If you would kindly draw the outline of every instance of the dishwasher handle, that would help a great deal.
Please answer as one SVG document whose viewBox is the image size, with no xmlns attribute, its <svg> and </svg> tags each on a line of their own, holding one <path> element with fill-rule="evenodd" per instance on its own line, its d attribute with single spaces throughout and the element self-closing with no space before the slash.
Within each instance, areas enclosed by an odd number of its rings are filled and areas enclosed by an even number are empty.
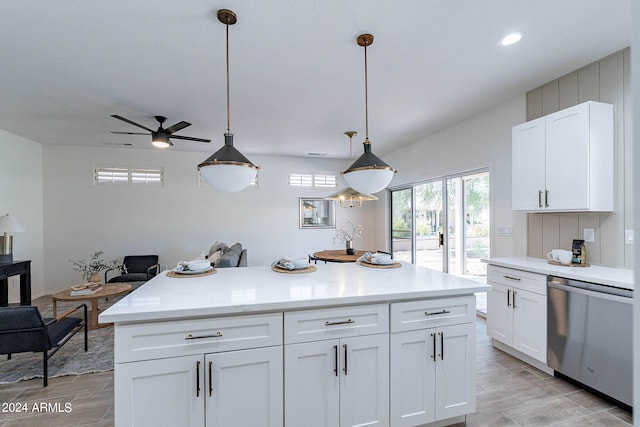
<svg viewBox="0 0 640 427">
<path fill-rule="evenodd" d="M 553 277 L 548 280 L 548 288 L 571 292 L 593 297 L 600 298 L 612 301 L 631 304 L 633 302 L 632 291 L 628 290 L 583 282 L 571 281 L 566 279 Z"/>
</svg>

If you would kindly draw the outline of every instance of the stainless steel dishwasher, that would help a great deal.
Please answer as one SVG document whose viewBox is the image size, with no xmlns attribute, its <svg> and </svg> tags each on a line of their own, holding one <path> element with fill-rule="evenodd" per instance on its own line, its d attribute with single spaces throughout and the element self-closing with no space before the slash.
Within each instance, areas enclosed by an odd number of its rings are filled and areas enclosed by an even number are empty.
<svg viewBox="0 0 640 427">
<path fill-rule="evenodd" d="M 632 379 L 633 375 L 632 360 L 632 301 L 633 291 L 625 289 L 549 276 L 548 282 L 547 363 L 555 371 L 632 407 Z"/>
</svg>

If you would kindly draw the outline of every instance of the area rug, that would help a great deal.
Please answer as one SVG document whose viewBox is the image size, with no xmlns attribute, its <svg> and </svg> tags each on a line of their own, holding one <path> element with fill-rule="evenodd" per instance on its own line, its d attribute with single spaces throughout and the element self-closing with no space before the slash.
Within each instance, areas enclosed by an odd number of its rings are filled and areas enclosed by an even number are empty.
<svg viewBox="0 0 640 427">
<path fill-rule="evenodd" d="M 113 326 L 88 331 L 88 351 L 84 353 L 84 330 L 80 331 L 55 354 L 49 360 L 48 366 L 49 370 L 49 378 L 79 374 L 83 374 L 113 370 Z M 0 384 L 11 383 L 27 379 L 43 377 L 43 361 L 42 353 L 15 353 L 9 361 L 6 355 L 0 355 Z M 58 314 L 63 313 L 77 304 L 58 302 Z M 40 311 L 43 317 L 52 317 L 51 305 L 44 307 L 40 307 Z M 118 299 L 110 298 L 107 302 L 100 300 L 100 306 L 101 310 L 113 304 Z M 81 317 L 81 312 L 73 313 L 77 317 Z"/>
</svg>

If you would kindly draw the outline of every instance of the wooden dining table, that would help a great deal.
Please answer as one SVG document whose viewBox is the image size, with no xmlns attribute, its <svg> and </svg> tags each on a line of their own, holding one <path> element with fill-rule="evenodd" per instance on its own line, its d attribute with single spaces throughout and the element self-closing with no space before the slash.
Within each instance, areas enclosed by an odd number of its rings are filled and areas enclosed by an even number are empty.
<svg viewBox="0 0 640 427">
<path fill-rule="evenodd" d="M 341 250 L 324 250 L 316 252 L 312 254 L 313 259 L 328 262 L 336 262 L 343 263 L 354 262 L 368 251 L 362 250 L 358 250 L 352 255 L 347 254 L 345 249 Z"/>
</svg>

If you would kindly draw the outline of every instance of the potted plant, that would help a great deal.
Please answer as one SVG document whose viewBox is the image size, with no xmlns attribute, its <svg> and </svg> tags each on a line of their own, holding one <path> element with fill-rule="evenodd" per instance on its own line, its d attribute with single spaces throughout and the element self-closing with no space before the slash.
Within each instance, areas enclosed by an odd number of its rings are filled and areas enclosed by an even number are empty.
<svg viewBox="0 0 640 427">
<path fill-rule="evenodd" d="M 97 283 L 101 282 L 100 272 L 110 269 L 118 269 L 125 273 L 126 271 L 124 264 L 117 260 L 105 261 L 103 258 L 104 254 L 103 250 L 94 252 L 89 260 L 69 260 L 73 266 L 73 270 L 82 273 L 83 279 L 88 282 Z"/>
<path fill-rule="evenodd" d="M 352 256 L 355 252 L 355 249 L 353 247 L 353 239 L 361 235 L 363 229 L 363 225 L 355 225 L 351 222 L 347 222 L 342 224 L 341 228 L 337 232 L 334 238 L 334 245 L 337 241 L 346 244 L 346 253 Z M 348 224 L 350 225 L 350 229 L 344 226 Z"/>
</svg>

